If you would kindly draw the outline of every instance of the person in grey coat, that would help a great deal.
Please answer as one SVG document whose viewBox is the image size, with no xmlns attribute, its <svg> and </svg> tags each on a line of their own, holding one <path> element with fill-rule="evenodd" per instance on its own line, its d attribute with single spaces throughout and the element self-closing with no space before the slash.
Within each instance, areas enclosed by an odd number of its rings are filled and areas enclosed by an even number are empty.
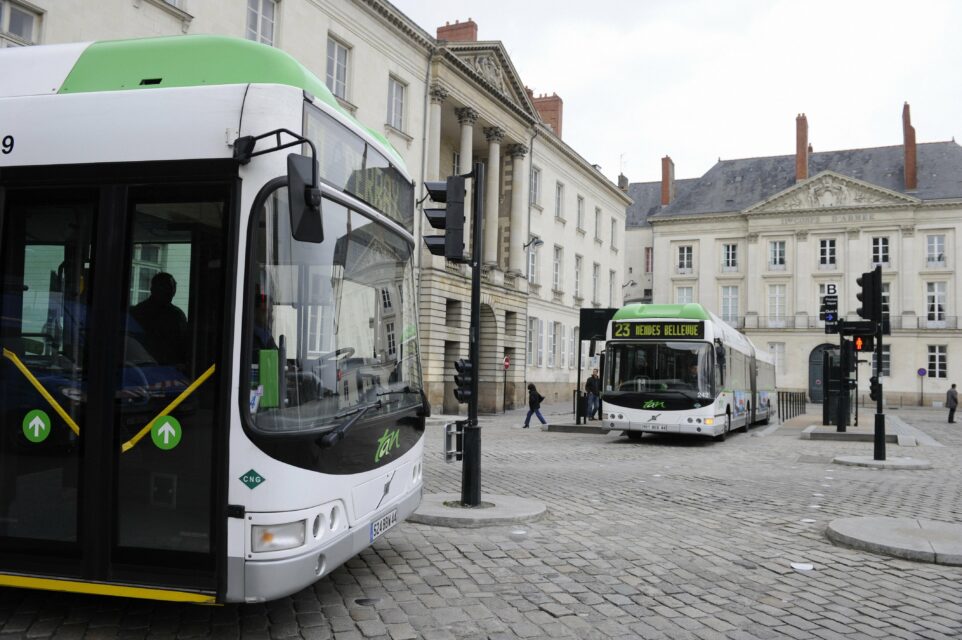
<svg viewBox="0 0 962 640">
<path fill-rule="evenodd" d="M 949 410 L 948 419 L 948 423 L 954 423 L 955 412 L 958 405 L 958 393 L 956 389 L 956 384 L 952 384 L 946 395 L 946 405 Z"/>
</svg>

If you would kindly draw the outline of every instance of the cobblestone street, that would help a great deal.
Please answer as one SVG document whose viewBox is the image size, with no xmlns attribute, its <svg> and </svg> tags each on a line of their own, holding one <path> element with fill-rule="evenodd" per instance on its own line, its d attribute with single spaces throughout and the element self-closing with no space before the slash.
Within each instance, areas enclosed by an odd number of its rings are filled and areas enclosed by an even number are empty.
<svg viewBox="0 0 962 640">
<path fill-rule="evenodd" d="M 872 453 L 871 443 L 800 440 L 799 433 L 816 419 L 796 419 L 774 430 L 756 426 L 749 435 L 737 432 L 723 442 L 647 436 L 637 444 L 617 435 L 551 433 L 520 428 L 523 412 L 482 418 L 482 492 L 535 498 L 548 504 L 548 515 L 532 524 L 459 530 L 404 523 L 332 575 L 292 597 L 263 605 L 206 607 L 7 589 L 0 590 L 0 638 L 235 638 L 684 638 L 717 639 L 784 638 L 946 638 L 962 636 L 962 568 L 899 560 L 835 546 L 823 534 L 832 519 L 854 516 L 896 516 L 962 522 L 962 427 L 947 424 L 942 410 L 905 409 L 893 412 L 943 445 L 911 448 L 888 445 L 888 455 L 926 458 L 934 468 L 923 471 L 884 471 L 830 464 L 835 455 Z M 441 458 L 442 430 L 434 418 L 427 436 L 426 493 L 460 492 L 460 464 L 445 465 Z M 547 406 L 547 418 L 561 420 L 564 406 Z M 811 563 L 812 570 L 793 570 L 792 563 Z M 863 408 L 862 420 L 871 421 L 870 410 Z"/>
</svg>

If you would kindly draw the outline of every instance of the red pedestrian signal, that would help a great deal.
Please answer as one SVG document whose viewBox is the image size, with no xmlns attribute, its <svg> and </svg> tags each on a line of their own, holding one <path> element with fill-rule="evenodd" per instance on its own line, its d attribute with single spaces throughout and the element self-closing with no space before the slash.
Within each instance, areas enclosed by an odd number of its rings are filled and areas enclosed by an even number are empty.
<svg viewBox="0 0 962 640">
<path fill-rule="evenodd" d="M 855 341 L 855 347 L 856 351 L 862 351 L 863 349 L 863 344 L 864 342 L 861 336 L 855 338 L 854 343 Z"/>
</svg>

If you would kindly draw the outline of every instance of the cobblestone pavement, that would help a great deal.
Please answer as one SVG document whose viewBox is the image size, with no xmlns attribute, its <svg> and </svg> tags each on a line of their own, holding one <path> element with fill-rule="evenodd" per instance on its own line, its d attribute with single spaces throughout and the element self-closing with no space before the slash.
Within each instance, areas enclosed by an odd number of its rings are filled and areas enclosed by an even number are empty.
<svg viewBox="0 0 962 640">
<path fill-rule="evenodd" d="M 483 419 L 482 485 L 484 493 L 518 495 L 539 499 L 549 505 L 546 517 L 530 525 L 461 530 L 404 523 L 332 575 L 292 597 L 263 605 L 204 607 L 85 596 L 0 589 L 0 638 L 235 638 L 656 638 L 741 639 L 762 638 L 946 638 L 962 636 L 962 568 L 915 563 L 834 546 L 822 533 L 830 519 L 853 516 L 906 516 L 962 523 L 962 426 L 945 424 L 944 410 L 902 409 L 898 415 L 946 446 L 910 448 L 888 445 L 888 456 L 924 457 L 934 464 L 928 471 L 883 471 L 829 464 L 834 455 L 872 455 L 872 444 L 799 440 L 800 430 L 815 420 L 796 419 L 759 438 L 737 433 L 722 442 L 647 436 L 636 444 L 616 435 L 549 433 L 521 427 L 521 411 Z M 441 462 L 442 430 L 435 425 L 428 431 L 427 492 L 460 491 L 460 466 Z M 563 407 L 548 407 L 547 418 L 560 420 Z M 791 563 L 810 563 L 812 571 L 793 570 Z"/>
</svg>

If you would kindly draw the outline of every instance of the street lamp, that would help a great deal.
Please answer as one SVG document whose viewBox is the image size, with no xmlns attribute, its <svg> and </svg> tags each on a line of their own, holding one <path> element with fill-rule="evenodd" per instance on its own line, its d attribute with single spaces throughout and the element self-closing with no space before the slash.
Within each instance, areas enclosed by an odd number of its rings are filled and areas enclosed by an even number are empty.
<svg viewBox="0 0 962 640">
<path fill-rule="evenodd" d="M 637 282 L 633 280 L 629 280 L 629 281 L 623 284 L 622 287 L 624 288 L 630 286 L 636 285 L 638 283 Z"/>
<path fill-rule="evenodd" d="M 532 249 L 536 249 L 544 244 L 543 240 L 537 237 L 532 237 L 528 243 L 523 244 L 523 249 L 527 250 L 530 246 Z"/>
</svg>

